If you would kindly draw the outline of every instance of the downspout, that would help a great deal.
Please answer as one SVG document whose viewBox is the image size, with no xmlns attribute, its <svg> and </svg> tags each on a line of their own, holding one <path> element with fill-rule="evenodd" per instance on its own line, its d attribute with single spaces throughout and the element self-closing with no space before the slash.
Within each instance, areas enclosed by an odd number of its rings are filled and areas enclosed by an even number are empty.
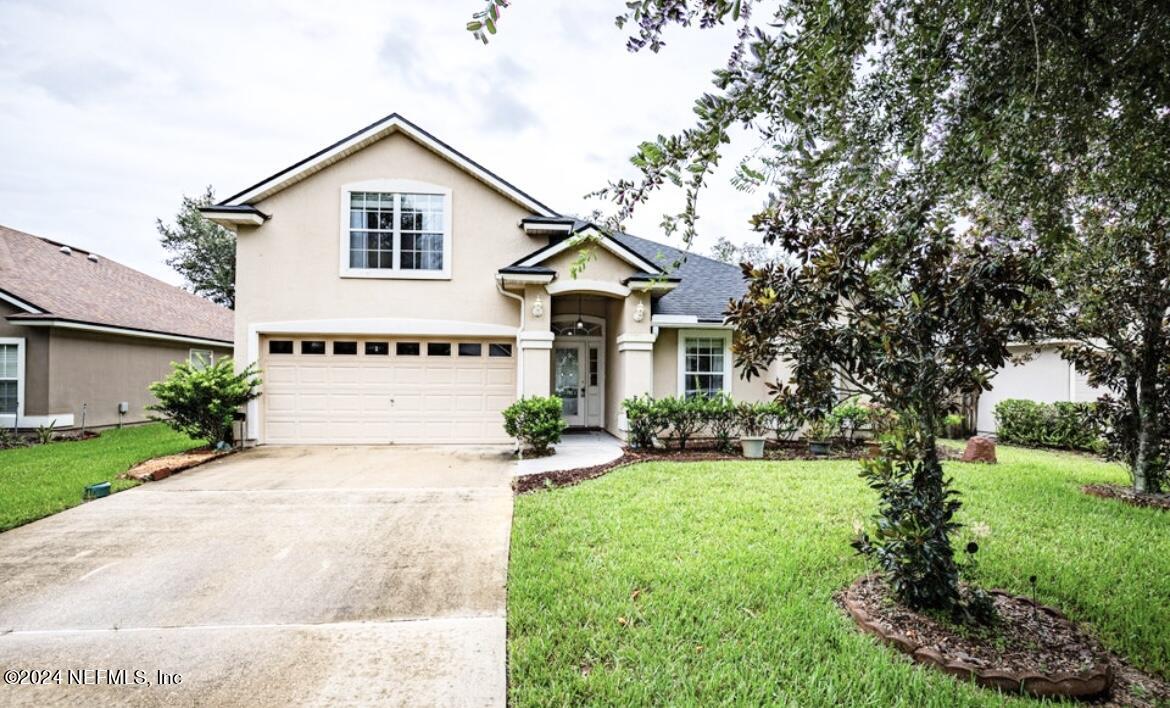
<svg viewBox="0 0 1170 708">
<path fill-rule="evenodd" d="M 497 275 L 496 282 L 497 291 L 509 298 L 514 299 L 520 303 L 520 326 L 517 334 L 516 343 L 516 349 L 518 361 L 517 372 L 517 398 L 522 397 L 524 374 L 524 358 L 520 340 L 520 334 L 524 331 L 526 323 L 526 310 L 524 304 L 524 296 L 506 291 L 502 285 L 502 278 Z"/>
</svg>

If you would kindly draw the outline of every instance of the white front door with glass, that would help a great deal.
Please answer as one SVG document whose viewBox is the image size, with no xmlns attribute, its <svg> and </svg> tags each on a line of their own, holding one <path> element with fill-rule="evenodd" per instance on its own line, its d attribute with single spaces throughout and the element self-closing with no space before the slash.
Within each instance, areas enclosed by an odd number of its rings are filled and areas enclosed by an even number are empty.
<svg viewBox="0 0 1170 708">
<path fill-rule="evenodd" d="M 602 339 L 583 338 L 567 341 L 558 339 L 554 344 L 553 371 L 553 393 L 562 399 L 564 419 L 572 427 L 601 427 L 603 420 L 603 386 Z"/>
</svg>

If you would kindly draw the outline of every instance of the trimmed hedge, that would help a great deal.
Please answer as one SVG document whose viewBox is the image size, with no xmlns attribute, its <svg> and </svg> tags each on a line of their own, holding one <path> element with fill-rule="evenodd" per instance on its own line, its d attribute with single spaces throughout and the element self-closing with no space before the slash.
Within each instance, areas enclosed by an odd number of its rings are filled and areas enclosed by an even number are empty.
<svg viewBox="0 0 1170 708">
<path fill-rule="evenodd" d="M 1026 446 L 1086 451 L 1098 453 L 1103 450 L 1102 432 L 1095 413 L 1096 403 L 1059 402 L 1050 404 L 1021 399 L 1007 399 L 997 404 L 994 410 L 997 426 L 997 437 L 1001 442 Z"/>
<path fill-rule="evenodd" d="M 521 447 L 527 446 L 540 455 L 546 453 L 551 446 L 559 442 L 567 425 L 562 416 L 563 405 L 562 399 L 556 396 L 521 398 L 503 411 L 505 433 L 519 441 Z"/>
</svg>

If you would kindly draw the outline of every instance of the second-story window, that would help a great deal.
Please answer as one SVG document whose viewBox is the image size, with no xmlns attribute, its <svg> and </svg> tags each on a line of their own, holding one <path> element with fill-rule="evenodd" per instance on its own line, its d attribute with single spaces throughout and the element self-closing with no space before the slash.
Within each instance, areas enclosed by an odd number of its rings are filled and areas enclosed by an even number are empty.
<svg viewBox="0 0 1170 708">
<path fill-rule="evenodd" d="M 350 273 L 384 274 L 391 277 L 440 277 L 448 272 L 449 246 L 449 197 L 445 194 L 374 191 L 350 191 L 348 195 L 348 265 Z"/>
</svg>

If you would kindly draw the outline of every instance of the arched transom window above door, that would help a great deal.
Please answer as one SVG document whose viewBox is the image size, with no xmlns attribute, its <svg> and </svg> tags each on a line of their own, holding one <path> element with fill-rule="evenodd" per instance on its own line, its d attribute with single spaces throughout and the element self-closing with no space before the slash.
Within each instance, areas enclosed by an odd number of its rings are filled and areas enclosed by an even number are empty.
<svg viewBox="0 0 1170 708">
<path fill-rule="evenodd" d="M 579 321 L 566 320 L 554 322 L 551 328 L 554 335 L 559 337 L 566 336 L 583 336 L 598 337 L 602 336 L 602 324 L 585 320 Z"/>
</svg>

